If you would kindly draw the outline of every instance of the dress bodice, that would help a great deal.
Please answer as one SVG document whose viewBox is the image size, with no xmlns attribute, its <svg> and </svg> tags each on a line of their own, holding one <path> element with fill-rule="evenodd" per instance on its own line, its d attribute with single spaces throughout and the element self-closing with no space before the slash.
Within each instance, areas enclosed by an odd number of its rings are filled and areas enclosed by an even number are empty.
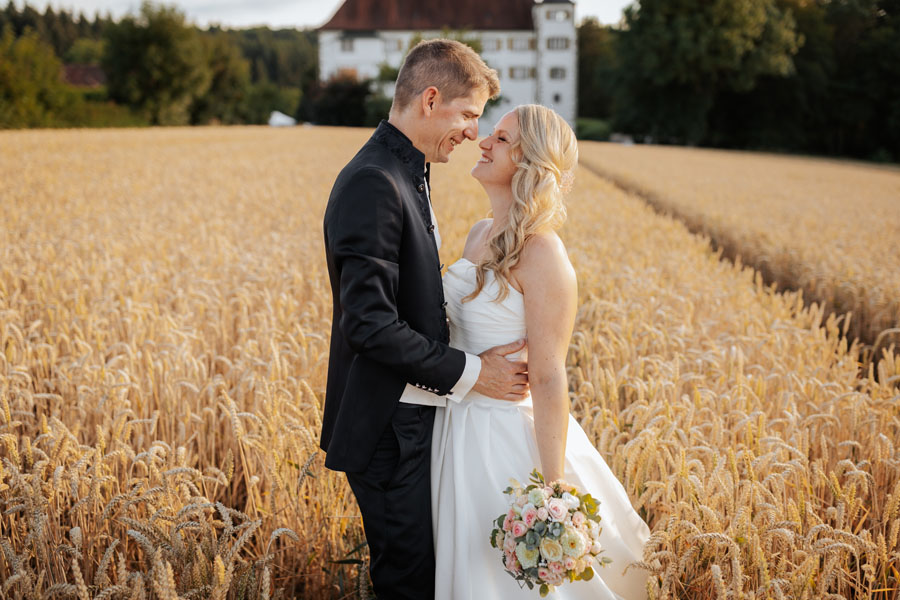
<svg viewBox="0 0 900 600">
<path fill-rule="evenodd" d="M 526 336 L 524 298 L 522 294 L 510 286 L 506 298 L 497 302 L 499 286 L 492 272 L 487 271 L 484 287 L 478 296 L 466 302 L 461 300 L 475 290 L 477 266 L 467 259 L 463 258 L 449 266 L 443 281 L 448 315 L 450 322 L 450 346 L 472 354 L 478 354 L 490 348 L 519 340 Z M 518 357 L 517 353 L 507 356 L 511 359 Z"/>
</svg>

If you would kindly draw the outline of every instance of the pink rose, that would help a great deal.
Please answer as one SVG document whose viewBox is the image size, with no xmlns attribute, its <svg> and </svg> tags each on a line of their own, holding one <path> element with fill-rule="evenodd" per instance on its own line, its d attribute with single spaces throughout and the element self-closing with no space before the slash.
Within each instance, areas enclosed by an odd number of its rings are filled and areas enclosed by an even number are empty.
<svg viewBox="0 0 900 600">
<path fill-rule="evenodd" d="M 549 516 L 549 512 L 547 508 L 545 507 L 540 507 L 537 511 L 537 518 L 542 521 L 546 521 L 547 520 Z"/>
<path fill-rule="evenodd" d="M 564 574 L 566 571 L 565 567 L 562 562 L 557 561 L 553 561 L 548 564 L 548 567 L 553 574 L 560 575 Z"/>
<path fill-rule="evenodd" d="M 518 520 L 512 523 L 512 532 L 515 537 L 520 537 L 526 534 L 528 530 L 528 526 L 522 521 Z"/>
<path fill-rule="evenodd" d="M 538 576 L 541 580 L 546 582 L 553 577 L 553 573 L 547 568 L 543 567 L 538 567 Z"/>
<path fill-rule="evenodd" d="M 516 545 L 515 536 L 511 533 L 507 533 L 504 539 L 503 548 L 504 550 L 510 553 L 514 553 Z"/>
<path fill-rule="evenodd" d="M 572 522 L 575 527 L 581 527 L 585 524 L 586 518 L 583 512 L 578 511 L 574 513 L 572 518 Z"/>
<path fill-rule="evenodd" d="M 533 506 L 526 508 L 523 512 L 522 519 L 528 528 L 533 526 L 538 515 L 538 511 Z"/>
<path fill-rule="evenodd" d="M 507 532 L 511 530 L 512 526 L 513 520 L 509 515 L 507 515 L 504 520 L 502 529 Z"/>
<path fill-rule="evenodd" d="M 568 512 L 568 506 L 560 499 L 554 498 L 548 501 L 547 506 L 550 517 L 555 521 L 563 521 Z"/>
<path fill-rule="evenodd" d="M 518 560 L 514 554 L 507 554 L 505 558 L 505 567 L 510 571 L 518 574 L 521 570 L 521 566 Z"/>
<path fill-rule="evenodd" d="M 553 488 L 549 486 L 545 486 L 543 489 L 545 493 L 549 496 L 551 496 L 555 493 Z"/>
<path fill-rule="evenodd" d="M 563 564 L 566 570 L 573 570 L 576 566 L 576 558 L 569 556 L 565 556 L 563 560 Z"/>
<path fill-rule="evenodd" d="M 545 582 L 550 585 L 557 586 L 562 586 L 565 581 L 563 574 L 552 574 L 551 578 Z"/>
</svg>

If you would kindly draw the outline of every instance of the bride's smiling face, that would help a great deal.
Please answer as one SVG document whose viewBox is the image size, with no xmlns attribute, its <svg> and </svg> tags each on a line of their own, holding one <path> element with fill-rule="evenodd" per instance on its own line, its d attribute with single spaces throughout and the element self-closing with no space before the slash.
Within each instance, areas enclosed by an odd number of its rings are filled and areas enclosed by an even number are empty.
<svg viewBox="0 0 900 600">
<path fill-rule="evenodd" d="M 496 125 L 492 134 L 481 141 L 478 146 L 482 151 L 481 157 L 471 171 L 472 176 L 484 185 L 510 185 L 517 168 L 515 160 L 513 145 L 518 141 L 519 133 L 518 119 L 514 110 L 502 117 Z"/>
</svg>

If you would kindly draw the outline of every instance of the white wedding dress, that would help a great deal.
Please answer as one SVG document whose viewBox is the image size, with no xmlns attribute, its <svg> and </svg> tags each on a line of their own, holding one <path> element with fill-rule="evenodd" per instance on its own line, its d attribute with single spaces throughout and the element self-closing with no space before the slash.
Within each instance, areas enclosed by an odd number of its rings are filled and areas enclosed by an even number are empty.
<svg viewBox="0 0 900 600">
<path fill-rule="evenodd" d="M 538 589 L 523 588 L 503 569 L 500 551 L 492 547 L 489 539 L 494 520 L 508 510 L 507 498 L 502 492 L 513 477 L 525 485 L 532 470 L 541 466 L 534 430 L 531 397 L 516 403 L 489 398 L 471 391 L 460 403 L 450 401 L 445 408 L 437 408 L 432 445 L 431 476 L 433 525 L 435 538 L 436 580 L 436 600 L 539 599 Z M 634 567 L 621 574 L 628 564 L 641 560 L 643 546 L 649 535 L 648 527 L 632 507 L 624 489 L 574 418 L 569 416 L 564 479 L 591 494 L 600 502 L 602 555 L 613 559 L 610 565 L 595 568 L 596 575 L 592 580 L 571 582 L 558 587 L 551 598 L 570 600 L 643 600 L 646 596 L 647 571 Z M 485 288 L 476 298 L 463 304 L 461 299 L 474 290 L 476 266 L 464 258 L 450 266 L 444 280 L 452 346 L 473 354 L 526 337 L 523 296 L 512 287 L 503 302 L 496 302 L 498 285 L 491 272 L 487 273 Z"/>
</svg>

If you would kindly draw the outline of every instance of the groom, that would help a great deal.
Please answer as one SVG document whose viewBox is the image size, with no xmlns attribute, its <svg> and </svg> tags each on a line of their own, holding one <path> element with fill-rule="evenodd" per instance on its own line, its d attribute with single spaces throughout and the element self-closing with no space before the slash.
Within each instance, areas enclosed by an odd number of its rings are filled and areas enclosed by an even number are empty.
<svg viewBox="0 0 900 600">
<path fill-rule="evenodd" d="M 401 68 L 388 121 L 382 121 L 370 139 L 340 173 L 332 189 L 324 217 L 325 249 L 333 297 L 333 323 L 321 442 L 328 468 L 345 472 L 360 507 L 371 557 L 371 577 L 379 600 L 432 598 L 435 590 L 430 490 L 430 449 L 435 406 L 459 400 L 471 390 L 496 398 L 520 401 L 527 391 L 527 364 L 507 360 L 504 356 L 523 348 L 523 340 L 473 356 L 451 347 L 438 252 L 440 238 L 430 200 L 430 162 L 447 162 L 457 144 L 477 138 L 477 123 L 487 100 L 500 92 L 497 74 L 469 47 L 451 40 L 422 41 L 410 51 Z"/>
</svg>

